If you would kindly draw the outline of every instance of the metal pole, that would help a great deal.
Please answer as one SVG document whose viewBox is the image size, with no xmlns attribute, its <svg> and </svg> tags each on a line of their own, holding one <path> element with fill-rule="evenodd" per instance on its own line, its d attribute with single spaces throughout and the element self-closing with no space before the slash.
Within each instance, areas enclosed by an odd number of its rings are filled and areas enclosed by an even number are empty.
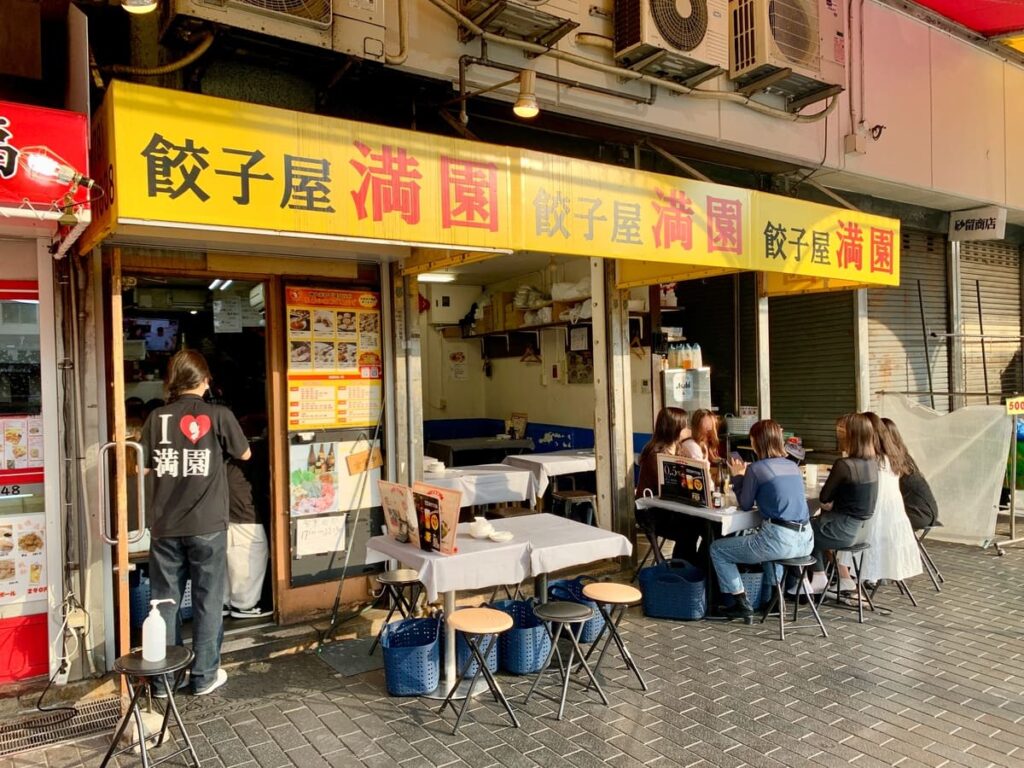
<svg viewBox="0 0 1024 768">
<path fill-rule="evenodd" d="M 986 404 L 990 404 L 987 365 L 983 321 L 982 304 L 980 286 L 980 280 L 976 280 L 976 291 L 979 319 L 978 317 L 982 361 L 983 365 L 984 387 L 986 394 Z"/>
<path fill-rule="evenodd" d="M 927 375 L 929 393 L 933 390 L 933 381 L 928 340 L 928 336 L 923 299 L 923 295 L 920 278 L 917 281 L 917 288 L 922 329 L 922 334 L 924 349 L 925 363 Z M 931 406 L 933 410 L 936 408 L 935 396 L 933 391 L 930 396 Z"/>
</svg>

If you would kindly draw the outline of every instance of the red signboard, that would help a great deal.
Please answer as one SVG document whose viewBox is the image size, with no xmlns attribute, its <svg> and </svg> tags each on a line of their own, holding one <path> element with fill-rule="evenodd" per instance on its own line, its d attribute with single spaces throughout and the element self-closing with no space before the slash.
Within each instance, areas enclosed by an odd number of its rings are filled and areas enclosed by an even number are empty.
<svg viewBox="0 0 1024 768">
<path fill-rule="evenodd" d="M 90 192 L 81 179 L 89 177 L 88 158 L 88 128 L 86 116 L 76 113 L 16 104 L 0 101 L 0 207 L 31 208 L 35 210 L 55 210 L 54 205 L 66 205 L 66 195 L 73 194 L 73 203 L 84 204 L 90 200 Z"/>
</svg>

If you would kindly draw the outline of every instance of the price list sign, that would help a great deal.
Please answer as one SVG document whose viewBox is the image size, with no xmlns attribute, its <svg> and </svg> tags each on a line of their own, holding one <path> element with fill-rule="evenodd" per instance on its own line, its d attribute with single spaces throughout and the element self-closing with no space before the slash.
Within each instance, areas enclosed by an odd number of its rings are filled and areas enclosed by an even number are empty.
<svg viewBox="0 0 1024 768">
<path fill-rule="evenodd" d="M 368 291 L 297 287 L 287 287 L 286 291 L 288 375 L 288 417 L 290 430 L 365 427 L 376 423 L 382 396 L 382 359 L 380 293 Z"/>
</svg>

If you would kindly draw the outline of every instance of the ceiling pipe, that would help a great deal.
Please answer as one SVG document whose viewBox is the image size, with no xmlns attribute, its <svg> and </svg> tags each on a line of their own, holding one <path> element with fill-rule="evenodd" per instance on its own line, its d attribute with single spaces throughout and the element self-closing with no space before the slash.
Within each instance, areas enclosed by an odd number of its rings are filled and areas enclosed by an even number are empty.
<svg viewBox="0 0 1024 768">
<path fill-rule="evenodd" d="M 141 67 L 126 65 L 113 65 L 101 68 L 114 74 L 118 74 L 148 77 L 154 77 L 174 73 L 193 63 L 203 56 L 212 45 L 214 41 L 214 33 L 206 32 L 192 51 L 176 61 L 158 67 Z"/>
<path fill-rule="evenodd" d="M 428 0 L 431 4 L 452 18 L 457 23 L 485 41 L 510 46 L 538 56 L 546 56 L 631 81 L 636 81 L 664 88 L 670 91 L 696 98 L 717 100 L 735 103 L 767 116 L 799 124 L 815 123 L 827 117 L 838 105 L 838 96 L 833 96 L 826 107 L 810 115 L 795 114 L 761 104 L 737 92 L 707 91 L 688 87 L 679 83 L 614 65 L 610 65 L 582 56 L 535 43 L 508 38 L 488 32 L 443 0 Z"/>
<path fill-rule="evenodd" d="M 647 139 L 642 142 L 642 144 L 681 170 L 692 178 L 705 182 L 714 183 L 712 179 L 701 172 L 689 164 L 663 148 Z"/>
<path fill-rule="evenodd" d="M 385 60 L 387 64 L 396 66 L 404 64 L 408 56 L 409 42 L 408 21 L 407 17 L 408 11 L 407 4 L 408 0 L 397 0 L 398 12 L 399 50 L 397 54 L 387 54 L 385 51 Z"/>
</svg>

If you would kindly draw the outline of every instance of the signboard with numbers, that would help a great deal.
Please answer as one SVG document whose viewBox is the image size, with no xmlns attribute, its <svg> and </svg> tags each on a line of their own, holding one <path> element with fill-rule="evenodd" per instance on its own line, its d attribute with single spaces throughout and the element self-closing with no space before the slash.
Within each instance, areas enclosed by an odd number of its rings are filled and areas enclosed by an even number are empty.
<svg viewBox="0 0 1024 768">
<path fill-rule="evenodd" d="M 111 169 L 118 209 L 110 222 L 97 222 L 84 239 L 86 248 L 121 219 L 223 228 L 225 222 L 245 230 L 485 251 L 532 251 L 617 259 L 626 264 L 660 263 L 714 272 L 751 270 L 809 279 L 881 285 L 898 285 L 900 236 L 898 220 L 756 191 L 510 147 L 497 146 L 115 81 L 95 123 L 106 133 L 93 142 L 114 155 L 96 162 Z"/>
<path fill-rule="evenodd" d="M 288 375 L 288 430 L 328 429 L 373 426 L 377 421 L 382 395 L 382 352 L 380 294 L 369 291 L 290 287 L 286 290 Z"/>
</svg>

